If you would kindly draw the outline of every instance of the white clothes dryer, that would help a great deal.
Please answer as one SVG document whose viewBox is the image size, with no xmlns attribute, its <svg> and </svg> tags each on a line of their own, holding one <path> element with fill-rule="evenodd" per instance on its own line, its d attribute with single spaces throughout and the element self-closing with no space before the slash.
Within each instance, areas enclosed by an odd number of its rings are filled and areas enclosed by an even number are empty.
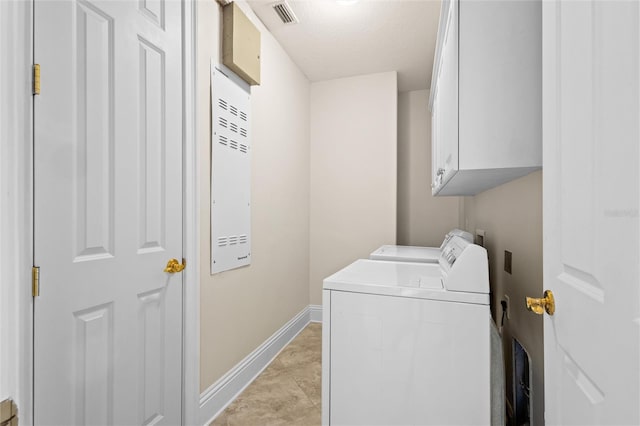
<svg viewBox="0 0 640 426">
<path fill-rule="evenodd" d="M 458 229 L 454 229 L 447 233 L 440 247 L 403 246 L 399 245 L 383 245 L 370 254 L 370 259 L 375 260 L 400 261 L 410 262 L 437 263 L 442 251 L 450 241 L 452 237 L 457 236 L 461 237 L 473 244 L 473 235 L 469 232 Z"/>
<path fill-rule="evenodd" d="M 486 250 L 459 237 L 453 237 L 436 264 L 365 260 L 359 260 L 324 280 L 323 294 L 322 397 L 322 423 L 326 425 L 457 425 L 490 425 L 490 323 L 488 267 Z"/>
</svg>

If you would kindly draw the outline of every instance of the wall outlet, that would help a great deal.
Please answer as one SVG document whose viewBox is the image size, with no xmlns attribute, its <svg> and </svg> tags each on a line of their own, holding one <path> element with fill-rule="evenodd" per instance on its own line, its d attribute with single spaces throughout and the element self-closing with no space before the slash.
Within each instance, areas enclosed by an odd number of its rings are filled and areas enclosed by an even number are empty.
<svg viewBox="0 0 640 426">
<path fill-rule="evenodd" d="M 512 274 L 512 253 L 509 251 L 505 250 L 504 253 L 504 271 L 510 274 Z"/>
<path fill-rule="evenodd" d="M 480 229 L 476 229 L 475 234 L 475 244 L 479 245 L 480 246 L 485 247 L 485 231 Z"/>
<path fill-rule="evenodd" d="M 505 294 L 503 298 L 503 299 L 506 303 L 506 317 L 509 321 L 510 317 L 510 298 L 509 296 Z"/>
</svg>

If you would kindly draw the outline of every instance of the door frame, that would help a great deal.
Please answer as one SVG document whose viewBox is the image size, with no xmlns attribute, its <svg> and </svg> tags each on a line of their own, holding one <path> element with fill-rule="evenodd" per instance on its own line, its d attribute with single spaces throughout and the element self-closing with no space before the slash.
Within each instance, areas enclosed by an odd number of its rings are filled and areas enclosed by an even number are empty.
<svg viewBox="0 0 640 426">
<path fill-rule="evenodd" d="M 0 340 L 11 349 L 0 351 L 0 399 L 11 398 L 18 404 L 20 423 L 32 424 L 32 398 L 33 312 L 31 292 L 31 269 L 33 262 L 33 185 L 32 180 L 33 142 L 33 104 L 31 90 L 33 0 L 11 2 L 0 2 L 0 38 L 3 42 L 3 52 L 7 59 L 0 70 L 0 170 L 0 190 L 3 194 L 0 207 L 0 310 L 2 317 L 0 324 Z"/>
<path fill-rule="evenodd" d="M 31 70 L 33 62 L 33 0 L 23 0 L 12 2 L 0 2 L 0 40 L 13 40 L 12 46 L 6 53 L 8 60 L 0 71 L 0 95 L 4 95 L 3 87 L 17 87 L 15 96 L 11 97 L 7 106 L 0 105 L 0 134 L 4 136 L 0 152 L 12 154 L 0 156 L 0 188 L 13 188 L 2 201 L 4 208 L 0 212 L 0 307 L 3 317 L 0 323 L 0 340 L 14 344 L 14 349 L 0 353 L 0 400 L 11 396 L 18 404 L 21 424 L 33 424 L 33 301 L 31 293 L 31 269 L 33 265 L 33 143 L 33 97 L 31 93 Z M 196 81 L 196 0 L 181 0 L 182 5 L 183 139 L 183 256 L 188 262 L 183 274 L 182 401 L 182 422 L 186 425 L 197 424 L 199 417 L 200 374 L 199 367 L 199 171 L 197 158 L 195 89 Z"/>
<path fill-rule="evenodd" d="M 196 132 L 196 115 L 197 53 L 197 0 L 182 0 L 183 48 L 183 211 L 183 255 L 187 261 L 183 279 L 183 318 L 182 399 L 182 417 L 184 425 L 195 425 L 199 422 L 200 378 L 200 282 L 199 278 L 200 268 L 199 252 L 200 246 L 199 171 L 198 150 Z"/>
</svg>

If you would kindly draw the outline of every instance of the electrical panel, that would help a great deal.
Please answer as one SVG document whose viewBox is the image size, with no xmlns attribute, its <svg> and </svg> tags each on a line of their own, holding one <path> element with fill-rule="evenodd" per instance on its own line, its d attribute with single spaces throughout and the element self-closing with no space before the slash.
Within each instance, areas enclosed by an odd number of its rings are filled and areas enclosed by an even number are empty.
<svg viewBox="0 0 640 426">
<path fill-rule="evenodd" d="M 216 273 L 251 264 L 251 145 L 250 122 L 251 108 L 249 87 L 243 82 L 238 81 L 232 73 L 226 73 L 212 65 L 211 70 L 212 129 L 211 150 L 211 272 Z"/>
<path fill-rule="evenodd" d="M 237 2 L 233 2 L 223 7 L 223 38 L 222 42 L 223 60 L 223 64 L 232 70 L 245 81 L 251 85 L 260 85 L 260 60 L 261 38 L 260 32 L 247 17 L 236 3 Z"/>
</svg>

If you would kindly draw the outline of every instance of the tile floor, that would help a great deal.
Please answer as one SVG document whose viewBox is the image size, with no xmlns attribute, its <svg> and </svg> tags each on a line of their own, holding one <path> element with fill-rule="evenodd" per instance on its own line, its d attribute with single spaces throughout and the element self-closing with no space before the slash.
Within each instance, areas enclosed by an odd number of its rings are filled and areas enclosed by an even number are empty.
<svg viewBox="0 0 640 426">
<path fill-rule="evenodd" d="M 311 323 L 288 345 L 249 387 L 211 423 L 211 426 L 255 426 L 290 425 L 294 426 L 321 425 L 321 349 L 322 329 L 320 323 Z"/>
</svg>

